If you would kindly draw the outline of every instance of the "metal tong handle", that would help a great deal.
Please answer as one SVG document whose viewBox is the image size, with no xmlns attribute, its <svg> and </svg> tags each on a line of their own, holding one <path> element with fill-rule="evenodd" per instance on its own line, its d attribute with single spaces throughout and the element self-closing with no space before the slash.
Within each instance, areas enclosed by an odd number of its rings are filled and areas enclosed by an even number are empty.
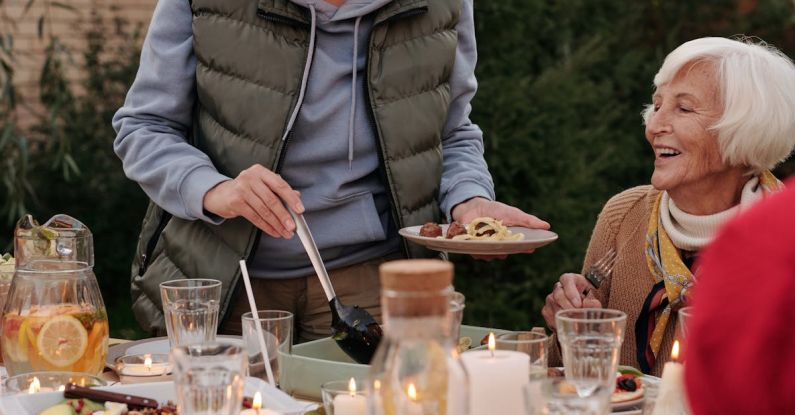
<svg viewBox="0 0 795 415">
<path fill-rule="evenodd" d="M 309 257 L 315 271 L 323 288 L 329 302 L 336 297 L 335 293 L 326 269 L 318 250 L 317 246 L 308 227 L 303 215 L 296 214 L 289 206 L 288 210 L 292 217 L 296 225 L 296 231 Z"/>
</svg>

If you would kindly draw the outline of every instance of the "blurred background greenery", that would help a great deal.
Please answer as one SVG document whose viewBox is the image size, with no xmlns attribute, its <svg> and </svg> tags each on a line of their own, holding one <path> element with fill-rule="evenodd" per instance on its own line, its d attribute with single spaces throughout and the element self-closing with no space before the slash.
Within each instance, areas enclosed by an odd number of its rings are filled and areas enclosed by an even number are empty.
<svg viewBox="0 0 795 415">
<path fill-rule="evenodd" d="M 531 255 L 513 256 L 504 261 L 484 262 L 455 254 L 456 287 L 468 297 L 464 323 L 510 329 L 526 328 L 543 324 L 539 311 L 552 284 L 562 272 L 578 271 L 598 212 L 610 196 L 628 187 L 648 183 L 653 157 L 644 140 L 640 112 L 652 94 L 652 79 L 666 54 L 684 41 L 703 36 L 754 35 L 781 49 L 791 57 L 795 55 L 795 4 L 790 0 L 633 1 L 595 0 L 501 0 L 474 2 L 479 54 L 477 73 L 480 82 L 471 117 L 485 131 L 486 154 L 500 200 L 520 207 L 551 222 L 561 239 Z M 95 10 L 73 10 L 89 14 L 88 24 L 74 28 L 85 40 L 82 59 L 74 59 L 74 51 L 42 30 L 47 16 L 40 17 L 37 29 L 48 45 L 40 75 L 38 103 L 41 108 L 32 122 L 19 122 L 19 97 L 14 88 L 15 51 L 8 18 L 0 13 L 0 251 L 10 251 L 13 223 L 26 211 L 43 220 L 58 212 L 68 213 L 85 222 L 94 231 L 96 247 L 96 272 L 110 316 L 112 337 L 136 338 L 143 335 L 130 313 L 129 268 L 147 198 L 137 185 L 126 179 L 111 146 L 115 135 L 110 122 L 137 70 L 142 31 L 119 15 L 106 20 Z M 775 171 L 780 178 L 795 173 L 795 162 L 790 161 Z M 63 73 L 79 64 L 81 81 L 71 83 Z M 48 6 L 70 8 L 68 4 L 50 1 Z"/>
</svg>

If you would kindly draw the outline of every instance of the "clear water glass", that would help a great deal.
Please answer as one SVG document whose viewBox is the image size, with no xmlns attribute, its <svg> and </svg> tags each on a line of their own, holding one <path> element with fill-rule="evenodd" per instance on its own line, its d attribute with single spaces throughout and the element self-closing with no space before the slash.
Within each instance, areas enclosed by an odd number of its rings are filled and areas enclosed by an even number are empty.
<svg viewBox="0 0 795 415">
<path fill-rule="evenodd" d="M 160 289 L 168 337 L 171 347 L 214 342 L 217 330 L 221 288 L 221 281 L 209 279 L 181 279 L 160 283 Z"/>
<path fill-rule="evenodd" d="M 686 339 L 688 331 L 688 324 L 692 319 L 693 307 L 683 307 L 677 311 L 678 317 L 679 329 L 682 340 Z"/>
<path fill-rule="evenodd" d="M 548 361 L 547 348 L 549 337 L 543 333 L 532 331 L 521 331 L 517 332 L 504 333 L 496 337 L 496 349 L 501 350 L 509 350 L 521 352 L 530 356 L 530 371 L 529 375 L 530 379 L 537 379 L 547 377 Z"/>
<path fill-rule="evenodd" d="M 451 337 L 456 343 L 460 336 L 460 328 L 462 323 L 465 304 L 465 297 L 463 293 L 455 291 L 452 295 L 450 301 L 450 312 L 451 324 L 450 328 L 451 332 Z"/>
<path fill-rule="evenodd" d="M 610 406 L 609 401 L 612 390 L 600 386 L 587 396 L 581 396 L 574 385 L 563 378 L 534 379 L 524 386 L 524 395 L 527 415 L 602 415 L 610 413 Z"/>
<path fill-rule="evenodd" d="M 242 335 L 248 358 L 248 375 L 268 381 L 266 370 L 257 328 L 257 324 L 259 324 L 268 356 L 269 363 L 276 382 L 280 383 L 281 374 L 279 369 L 281 359 L 291 354 L 292 342 L 293 314 L 287 311 L 275 310 L 258 310 L 258 323 L 251 312 L 246 313 L 242 315 Z"/>
<path fill-rule="evenodd" d="M 593 393 L 600 388 L 612 389 L 615 380 L 620 351 L 623 340 L 626 323 L 626 314 L 622 311 L 606 309 L 570 309 L 559 311 L 556 315 L 557 332 L 562 351 L 565 370 L 566 380 L 575 386 L 579 395 L 585 397 Z"/>
<path fill-rule="evenodd" d="M 182 415 L 238 415 L 241 410 L 247 363 L 247 355 L 242 347 L 230 344 L 209 343 L 208 344 L 173 347 L 170 354 L 174 372 L 178 412 Z"/>
</svg>

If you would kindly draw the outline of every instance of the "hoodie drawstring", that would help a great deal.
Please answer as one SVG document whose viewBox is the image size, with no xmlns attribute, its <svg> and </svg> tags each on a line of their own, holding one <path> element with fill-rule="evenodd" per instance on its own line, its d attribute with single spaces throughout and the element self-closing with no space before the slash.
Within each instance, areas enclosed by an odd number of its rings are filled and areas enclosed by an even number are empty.
<svg viewBox="0 0 795 415">
<path fill-rule="evenodd" d="M 358 48 L 358 43 L 359 25 L 362 18 L 361 16 L 356 18 L 354 26 L 353 52 L 352 57 L 352 72 L 351 95 L 351 104 L 349 122 L 348 152 L 349 170 L 352 168 L 352 163 L 354 155 L 354 126 L 356 107 L 356 93 L 358 65 L 357 66 Z"/>
<path fill-rule="evenodd" d="M 311 17 L 311 22 L 309 48 L 307 59 L 305 66 L 297 103 L 291 115 L 284 134 L 282 138 L 283 142 L 287 138 L 294 124 L 303 101 L 310 70 L 314 56 L 316 29 L 316 12 L 313 4 L 309 6 Z"/>
</svg>

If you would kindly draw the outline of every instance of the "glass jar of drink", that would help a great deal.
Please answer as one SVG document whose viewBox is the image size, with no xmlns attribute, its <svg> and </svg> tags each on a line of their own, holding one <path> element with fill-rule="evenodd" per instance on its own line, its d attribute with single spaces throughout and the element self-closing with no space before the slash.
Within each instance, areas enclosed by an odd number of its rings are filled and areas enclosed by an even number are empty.
<svg viewBox="0 0 795 415">
<path fill-rule="evenodd" d="M 75 219 L 66 215 L 57 215 L 41 226 L 28 214 L 18 222 L 15 232 L 15 248 L 16 270 L 3 314 L 0 338 L 4 363 L 10 376 L 35 371 L 58 371 L 100 373 L 103 369 L 107 353 L 109 332 L 107 314 L 93 270 L 93 242 L 91 233 L 87 227 Z"/>
<path fill-rule="evenodd" d="M 381 301 L 384 323 L 384 336 L 372 360 L 368 386 L 368 413 L 380 415 L 468 415 L 468 378 L 456 351 L 457 340 L 451 336 L 450 302 L 454 292 L 452 285 L 453 267 L 451 263 L 437 260 L 402 260 L 385 263 L 380 267 L 380 275 L 382 287 Z"/>
</svg>

